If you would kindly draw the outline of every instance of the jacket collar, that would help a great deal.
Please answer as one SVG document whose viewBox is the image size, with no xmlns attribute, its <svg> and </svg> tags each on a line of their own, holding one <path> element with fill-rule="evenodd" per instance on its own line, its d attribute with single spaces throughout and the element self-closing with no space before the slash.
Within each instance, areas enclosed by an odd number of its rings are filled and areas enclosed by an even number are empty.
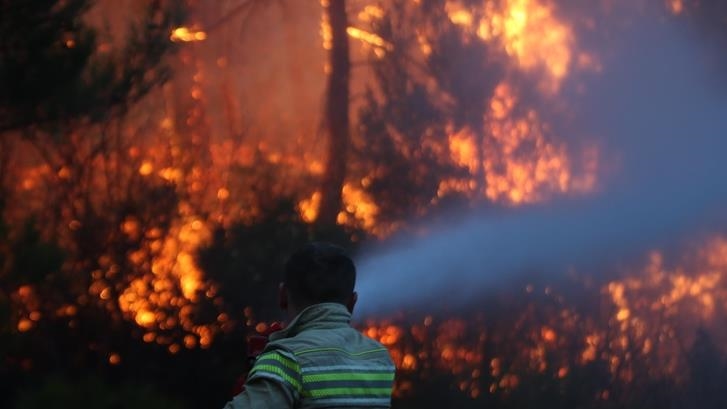
<svg viewBox="0 0 727 409">
<path fill-rule="evenodd" d="M 351 318 L 351 314 L 344 305 L 337 303 L 322 303 L 309 306 L 299 313 L 285 328 L 270 335 L 271 341 L 292 337 L 305 330 L 312 329 L 332 329 L 350 325 Z"/>
</svg>

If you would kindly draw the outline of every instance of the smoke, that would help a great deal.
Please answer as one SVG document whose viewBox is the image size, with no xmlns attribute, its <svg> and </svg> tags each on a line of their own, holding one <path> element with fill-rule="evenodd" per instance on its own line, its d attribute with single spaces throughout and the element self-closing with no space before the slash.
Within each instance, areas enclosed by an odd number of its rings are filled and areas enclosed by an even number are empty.
<svg viewBox="0 0 727 409">
<path fill-rule="evenodd" d="M 589 85 L 587 96 L 573 96 L 579 118 L 575 127 L 599 136 L 605 159 L 618 158 L 603 165 L 617 172 L 608 176 L 599 192 L 587 197 L 563 199 L 544 205 L 497 211 L 482 210 L 458 219 L 448 225 L 433 228 L 425 238 L 399 237 L 389 241 L 385 250 L 364 252 L 358 261 L 360 313 L 365 315 L 402 310 L 463 305 L 501 284 L 536 273 L 552 279 L 572 268 L 603 273 L 611 267 L 639 256 L 652 249 L 678 245 L 683 241 L 725 226 L 724 211 L 727 207 L 727 184 L 723 179 L 727 172 L 727 104 L 706 74 L 711 71 L 702 63 L 708 50 L 699 48 L 683 33 L 665 22 L 622 33 L 612 41 L 620 42 L 602 74 Z"/>
</svg>

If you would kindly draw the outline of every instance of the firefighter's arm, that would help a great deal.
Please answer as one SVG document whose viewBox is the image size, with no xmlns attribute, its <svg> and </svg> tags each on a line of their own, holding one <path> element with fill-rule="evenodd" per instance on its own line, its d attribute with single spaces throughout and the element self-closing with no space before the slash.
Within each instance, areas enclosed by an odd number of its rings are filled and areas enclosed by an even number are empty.
<svg viewBox="0 0 727 409">
<path fill-rule="evenodd" d="M 294 356 L 286 351 L 274 349 L 265 352 L 259 356 L 252 369 L 242 392 L 236 396 L 223 409 L 273 408 L 293 408 L 299 397 L 301 389 L 301 381 L 300 368 Z"/>
</svg>

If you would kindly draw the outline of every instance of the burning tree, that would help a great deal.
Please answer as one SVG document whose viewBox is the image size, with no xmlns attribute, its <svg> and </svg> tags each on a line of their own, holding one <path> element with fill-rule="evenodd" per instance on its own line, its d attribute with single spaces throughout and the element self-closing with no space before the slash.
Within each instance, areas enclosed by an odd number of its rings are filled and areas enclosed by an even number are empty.
<svg viewBox="0 0 727 409">
<path fill-rule="evenodd" d="M 350 64 L 349 41 L 347 31 L 349 25 L 345 0 L 330 0 L 326 5 L 327 19 L 330 26 L 330 71 L 328 78 L 326 105 L 326 122 L 329 135 L 329 144 L 326 170 L 323 183 L 322 196 L 318 218 L 321 224 L 330 226 L 336 223 L 342 202 L 341 193 L 346 175 L 346 166 L 350 142 L 349 100 Z"/>
<path fill-rule="evenodd" d="M 584 192 L 593 189 L 598 161 L 596 150 L 569 151 L 548 122 L 558 114 L 543 108 L 557 96 L 571 71 L 590 70 L 591 66 L 575 64 L 576 54 L 585 61 L 593 58 L 577 49 L 572 28 L 560 21 L 551 6 L 532 2 L 500 2 L 456 1 L 391 2 L 381 6 L 366 6 L 358 17 L 370 31 L 365 35 L 352 31 L 370 47 L 372 80 L 367 83 L 365 101 L 360 106 L 359 135 L 355 142 L 357 165 L 351 172 L 351 183 L 369 193 L 377 204 L 382 224 L 396 223 L 452 201 L 514 205 L 543 200 L 557 193 Z M 395 200 L 403 194 L 408 200 Z"/>
</svg>

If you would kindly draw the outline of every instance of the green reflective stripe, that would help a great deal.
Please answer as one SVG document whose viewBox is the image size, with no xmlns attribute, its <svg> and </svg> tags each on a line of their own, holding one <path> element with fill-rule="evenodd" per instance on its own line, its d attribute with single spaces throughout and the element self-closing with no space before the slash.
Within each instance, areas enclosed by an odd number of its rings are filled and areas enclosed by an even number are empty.
<svg viewBox="0 0 727 409">
<path fill-rule="evenodd" d="M 347 373 L 343 372 L 339 372 L 335 373 L 303 374 L 303 383 L 313 382 L 330 381 L 393 381 L 395 375 L 393 372 L 389 373 L 371 373 L 361 372 L 355 373 L 351 372 Z"/>
<path fill-rule="evenodd" d="M 251 378 L 255 376 L 274 375 L 274 377 L 288 383 L 293 386 L 296 390 L 300 392 L 302 388 L 301 381 L 300 365 L 294 360 L 277 351 L 267 352 L 259 356 L 254 365 L 250 374 Z"/>
<path fill-rule="evenodd" d="M 300 373 L 300 366 L 294 361 L 276 352 L 269 352 L 259 356 L 256 362 L 275 365 L 279 363 L 297 373 Z"/>
<path fill-rule="evenodd" d="M 330 365 L 319 365 L 312 367 L 301 367 L 301 371 L 303 374 L 310 373 L 330 373 L 339 372 L 343 373 L 356 372 L 379 373 L 392 373 L 396 370 L 395 365 L 381 362 L 377 362 L 376 364 L 370 364 L 366 365 L 357 363 L 353 363 Z"/>
<path fill-rule="evenodd" d="M 266 365 L 255 365 L 253 369 L 250 374 L 251 379 L 255 377 L 256 375 L 261 376 L 265 374 L 273 374 L 281 378 L 285 381 L 289 383 L 299 392 L 302 388 L 300 382 L 296 379 L 291 376 L 288 372 L 281 368 L 277 366 L 271 365 Z"/>
<path fill-rule="evenodd" d="M 346 354 L 350 356 L 360 356 L 373 353 L 380 352 L 388 352 L 387 348 L 380 348 L 358 352 L 354 353 L 341 348 L 335 348 L 329 347 L 331 348 L 317 348 L 311 349 L 295 352 L 295 355 L 301 355 L 310 353 L 321 352 L 341 352 Z"/>
<path fill-rule="evenodd" d="M 377 388 L 355 387 L 339 387 L 337 388 L 327 388 L 304 391 L 303 394 L 308 397 L 315 398 L 322 398 L 336 396 L 359 397 L 366 397 L 370 396 L 383 397 L 387 397 L 392 393 L 392 388 Z"/>
<path fill-rule="evenodd" d="M 313 408 L 341 408 L 345 407 L 368 408 L 391 408 L 391 397 L 357 397 L 353 398 L 345 397 L 329 397 L 327 398 L 320 398 L 313 400 L 311 398 L 312 404 L 308 407 Z"/>
</svg>

